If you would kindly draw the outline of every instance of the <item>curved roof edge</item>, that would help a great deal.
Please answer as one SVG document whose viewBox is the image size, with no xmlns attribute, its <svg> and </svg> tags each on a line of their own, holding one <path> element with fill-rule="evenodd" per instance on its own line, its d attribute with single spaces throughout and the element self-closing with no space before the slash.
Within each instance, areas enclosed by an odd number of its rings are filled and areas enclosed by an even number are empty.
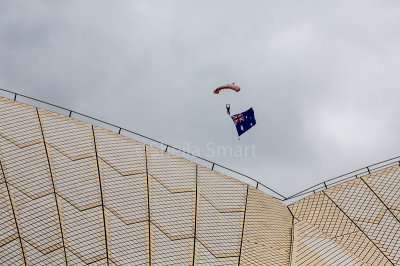
<svg viewBox="0 0 400 266">
<path fill-rule="evenodd" d="M 395 157 L 373 164 L 361 168 L 336 177 L 331 178 L 307 188 L 289 196 L 285 196 L 273 189 L 269 187 L 252 177 L 202 157 L 175 147 L 163 142 L 111 123 L 102 120 L 73 110 L 35 98 L 12 91 L 6 89 L 0 88 L 0 91 L 2 91 L 12 95 L 14 101 L 18 101 L 29 104 L 30 101 L 44 105 L 48 107 L 54 108 L 58 111 L 66 112 L 69 117 L 81 118 L 88 119 L 88 122 L 97 125 L 107 126 L 112 128 L 119 134 L 128 133 L 137 137 L 141 138 L 141 141 L 153 146 L 157 144 L 163 147 L 167 151 L 174 151 L 191 157 L 191 161 L 198 161 L 209 164 L 211 165 L 210 169 L 214 170 L 215 167 L 241 178 L 243 178 L 247 181 L 253 182 L 255 187 L 262 190 L 266 190 L 272 194 L 271 196 L 276 199 L 289 204 L 294 201 L 305 197 L 328 188 L 361 176 L 369 174 L 373 172 L 391 165 L 400 164 L 400 156 Z M 21 98 L 28 100 L 28 102 L 24 102 L 19 100 Z M 66 115 L 65 113 L 61 113 L 59 114 Z"/>
<path fill-rule="evenodd" d="M 398 156 L 370 165 L 361 168 L 347 173 L 342 175 L 331 178 L 305 189 L 285 198 L 283 201 L 291 201 L 295 199 L 300 199 L 310 195 L 329 188 L 333 186 L 338 185 L 356 178 L 371 174 L 372 173 L 387 167 L 394 165 L 400 165 L 400 156 Z"/>
<path fill-rule="evenodd" d="M 28 104 L 34 103 L 38 104 L 42 104 L 54 111 L 58 113 L 79 119 L 86 119 L 88 123 L 100 126 L 105 126 L 110 128 L 119 134 L 127 133 L 130 134 L 128 137 L 132 138 L 131 135 L 136 137 L 134 139 L 153 146 L 160 145 L 155 148 L 164 149 L 170 153 L 174 151 L 182 154 L 186 156 L 190 156 L 190 160 L 197 163 L 199 161 L 210 165 L 209 169 L 214 170 L 217 166 L 219 171 L 227 171 L 223 174 L 229 174 L 239 178 L 244 179 L 250 184 L 255 186 L 257 188 L 262 188 L 273 194 L 271 196 L 278 200 L 283 201 L 287 198 L 280 193 L 252 177 L 202 157 L 191 153 L 168 144 L 128 129 L 79 112 L 54 104 L 32 97 L 28 96 L 12 91 L 6 89 L 0 88 L 0 91 L 2 91 L 12 95 L 13 100 Z M 21 101 L 20 98 L 26 99 L 28 102 Z M 136 139 L 138 136 L 141 139 Z"/>
</svg>

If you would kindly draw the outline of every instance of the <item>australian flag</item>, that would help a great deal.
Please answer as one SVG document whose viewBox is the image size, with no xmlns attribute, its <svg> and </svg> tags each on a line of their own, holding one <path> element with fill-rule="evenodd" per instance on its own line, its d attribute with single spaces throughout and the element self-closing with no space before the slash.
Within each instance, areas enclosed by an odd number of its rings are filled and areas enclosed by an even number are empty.
<svg viewBox="0 0 400 266">
<path fill-rule="evenodd" d="M 255 120 L 253 108 L 251 108 L 246 111 L 242 113 L 237 114 L 230 117 L 232 118 L 234 123 L 235 123 L 238 134 L 240 136 L 251 128 L 256 124 L 256 120 Z"/>
</svg>

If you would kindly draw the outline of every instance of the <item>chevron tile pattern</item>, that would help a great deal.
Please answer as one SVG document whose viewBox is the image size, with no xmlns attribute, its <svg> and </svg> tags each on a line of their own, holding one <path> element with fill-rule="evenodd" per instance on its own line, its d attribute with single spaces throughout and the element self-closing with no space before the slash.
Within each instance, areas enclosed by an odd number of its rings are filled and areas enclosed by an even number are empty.
<svg viewBox="0 0 400 266">
<path fill-rule="evenodd" d="M 400 166 L 393 165 L 320 191 L 287 206 L 252 186 L 177 156 L 99 127 L 49 111 L 0 97 L 0 265 L 400 265 Z"/>
<path fill-rule="evenodd" d="M 286 206 L 258 190 L 244 183 L 184 159 L 99 127 L 49 111 L 6 99 L 0 97 L 0 265 L 237 265 L 242 258 L 241 264 L 256 265 L 271 259 L 282 265 L 289 264 L 291 222 L 281 223 L 290 214 Z M 264 228 L 269 228 L 269 232 L 275 232 L 274 238 L 270 240 L 265 233 L 262 241 L 254 248 L 252 243 Z M 259 258 L 255 253 L 265 250 L 264 244 L 268 245 L 269 252 Z"/>
</svg>

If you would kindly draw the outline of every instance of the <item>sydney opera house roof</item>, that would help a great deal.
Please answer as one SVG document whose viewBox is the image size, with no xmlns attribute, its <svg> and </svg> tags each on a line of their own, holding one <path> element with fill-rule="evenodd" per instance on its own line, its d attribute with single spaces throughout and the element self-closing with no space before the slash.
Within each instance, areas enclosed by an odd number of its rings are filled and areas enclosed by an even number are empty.
<svg viewBox="0 0 400 266">
<path fill-rule="evenodd" d="M 325 183 L 292 197 L 282 198 L 268 195 L 255 184 L 248 184 L 195 162 L 143 143 L 123 135 L 83 121 L 7 98 L 0 97 L 0 265 L 252 265 L 400 265 L 400 172 L 398 159 L 354 175 L 348 179 Z"/>
</svg>

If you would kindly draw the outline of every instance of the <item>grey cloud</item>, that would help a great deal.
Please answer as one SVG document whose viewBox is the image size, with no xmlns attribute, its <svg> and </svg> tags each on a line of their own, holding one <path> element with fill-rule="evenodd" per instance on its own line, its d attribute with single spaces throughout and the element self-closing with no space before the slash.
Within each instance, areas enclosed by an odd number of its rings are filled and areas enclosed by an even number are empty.
<svg viewBox="0 0 400 266">
<path fill-rule="evenodd" d="M 378 2 L 374 1 L 280 1 L 87 1 L 0 1 L 0 86 L 71 108 L 116 123 L 177 146 L 187 143 L 199 147 L 202 154 L 207 154 L 207 143 L 225 146 L 243 146 L 255 144 L 257 148 L 257 158 L 215 157 L 211 159 L 254 176 L 283 193 L 290 194 L 330 177 L 397 155 L 400 147 L 396 138 L 400 128 L 398 103 L 400 28 L 398 21 L 400 7 L 397 1 Z M 258 125 L 238 141 L 233 125 L 223 107 L 228 100 L 232 104 L 232 112 L 240 112 L 253 105 Z M 217 85 L 235 81 L 243 88 L 239 94 L 227 93 L 213 96 L 212 91 Z"/>
</svg>

